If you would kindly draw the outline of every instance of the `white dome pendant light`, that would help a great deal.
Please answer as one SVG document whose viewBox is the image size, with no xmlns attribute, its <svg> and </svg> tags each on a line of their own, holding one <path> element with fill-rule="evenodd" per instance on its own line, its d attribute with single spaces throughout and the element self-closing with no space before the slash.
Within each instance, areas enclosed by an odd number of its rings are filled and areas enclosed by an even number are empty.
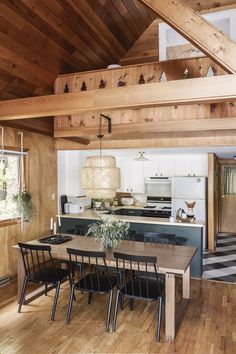
<svg viewBox="0 0 236 354">
<path fill-rule="evenodd" d="M 95 156 L 87 157 L 86 160 L 85 167 L 82 168 L 81 175 L 81 187 L 85 190 L 86 196 L 95 199 L 105 199 L 114 198 L 116 194 L 116 190 L 120 187 L 120 169 L 116 167 L 116 162 L 115 157 L 109 156 L 102 156 L 102 139 L 104 136 L 102 133 L 102 118 L 105 118 L 108 122 L 108 133 L 111 133 L 111 118 L 108 117 L 100 113 L 99 132 L 97 136 L 100 140 L 100 156 Z"/>
</svg>

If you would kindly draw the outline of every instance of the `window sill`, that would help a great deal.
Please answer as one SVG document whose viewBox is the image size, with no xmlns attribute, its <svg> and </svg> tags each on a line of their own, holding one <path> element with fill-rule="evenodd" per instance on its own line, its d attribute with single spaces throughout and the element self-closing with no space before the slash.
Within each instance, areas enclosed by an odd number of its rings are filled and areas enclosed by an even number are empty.
<svg viewBox="0 0 236 354">
<path fill-rule="evenodd" d="M 12 219 L 0 220 L 0 228 L 9 226 L 19 224 L 20 222 L 20 218 L 15 218 L 17 219 Z"/>
</svg>

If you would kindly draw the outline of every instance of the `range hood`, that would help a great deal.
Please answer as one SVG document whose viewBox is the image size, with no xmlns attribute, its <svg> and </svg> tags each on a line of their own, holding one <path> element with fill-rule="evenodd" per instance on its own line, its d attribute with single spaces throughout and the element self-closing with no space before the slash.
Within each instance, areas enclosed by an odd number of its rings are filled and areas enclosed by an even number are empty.
<svg viewBox="0 0 236 354">
<path fill-rule="evenodd" d="M 171 178 L 167 177 L 159 177 L 153 176 L 155 177 L 146 177 L 145 180 L 145 184 L 157 184 L 159 183 L 164 184 L 162 183 L 166 184 L 167 182 L 167 184 L 171 183 Z"/>
</svg>

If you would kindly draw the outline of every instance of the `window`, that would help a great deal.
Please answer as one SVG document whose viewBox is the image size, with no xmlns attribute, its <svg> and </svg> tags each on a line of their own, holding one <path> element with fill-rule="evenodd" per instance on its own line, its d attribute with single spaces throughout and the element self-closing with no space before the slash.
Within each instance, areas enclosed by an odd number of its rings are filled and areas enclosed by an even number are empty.
<svg viewBox="0 0 236 354">
<path fill-rule="evenodd" d="M 197 57 L 204 56 L 204 54 L 190 43 L 183 37 L 168 25 L 165 23 L 159 23 L 159 60 L 166 60 L 186 58 Z M 201 16 L 211 23 L 221 31 L 228 37 L 235 41 L 236 41 L 236 9 L 204 14 Z"/>
<path fill-rule="evenodd" d="M 5 155 L 0 154 L 0 221 L 15 218 L 18 216 L 16 212 L 15 204 L 13 200 L 13 196 L 19 191 L 20 185 L 20 163 L 21 157 L 19 153 L 16 153 L 9 151 L 3 154 Z"/>
<path fill-rule="evenodd" d="M 230 167 L 230 166 L 224 168 L 224 194 L 227 195 L 236 195 L 236 168 L 234 167 Z"/>
</svg>

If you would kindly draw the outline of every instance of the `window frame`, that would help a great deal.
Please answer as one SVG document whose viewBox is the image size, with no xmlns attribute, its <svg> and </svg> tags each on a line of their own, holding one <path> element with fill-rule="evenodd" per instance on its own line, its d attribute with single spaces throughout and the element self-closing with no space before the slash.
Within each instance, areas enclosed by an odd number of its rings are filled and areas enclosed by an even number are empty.
<svg viewBox="0 0 236 354">
<path fill-rule="evenodd" d="M 25 182 L 24 183 L 26 191 L 28 189 L 29 181 L 29 149 L 23 149 L 23 152 L 27 154 L 22 156 L 25 158 L 23 159 L 24 169 L 24 174 L 22 174 L 22 170 L 21 169 L 20 180 L 21 181 Z M 5 220 L 0 220 L 0 228 L 18 224 L 20 224 L 21 220 L 21 218 L 19 217 L 11 217 L 13 218 L 3 219 Z M 5 146 L 4 149 L 5 150 L 13 151 L 18 152 L 20 153 L 20 149 L 15 147 L 9 146 Z M 21 185 L 22 182 L 20 182 Z"/>
</svg>

